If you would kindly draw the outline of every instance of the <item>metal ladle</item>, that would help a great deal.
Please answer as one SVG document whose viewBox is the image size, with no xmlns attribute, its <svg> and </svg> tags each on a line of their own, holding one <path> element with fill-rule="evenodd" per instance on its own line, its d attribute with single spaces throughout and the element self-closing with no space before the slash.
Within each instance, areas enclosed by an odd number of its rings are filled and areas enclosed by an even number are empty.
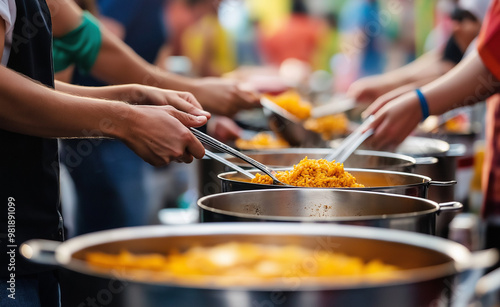
<svg viewBox="0 0 500 307">
<path fill-rule="evenodd" d="M 355 150 L 369 137 L 374 133 L 374 129 L 369 129 L 363 132 L 366 127 L 374 121 L 374 117 L 370 116 L 354 131 L 346 138 L 342 142 L 340 145 L 324 158 L 328 161 L 332 161 L 334 160 L 338 163 L 344 163 Z"/>
<path fill-rule="evenodd" d="M 198 130 L 193 128 L 189 128 L 190 130 L 203 144 L 208 145 L 222 152 L 227 153 L 244 161 L 253 166 L 272 178 L 274 184 L 278 185 L 291 186 L 284 183 L 275 177 L 276 171 L 257 161 L 225 144 Z M 216 159 L 220 162 L 222 162 L 220 159 Z M 230 166 L 224 162 L 223 163 Z"/>
</svg>

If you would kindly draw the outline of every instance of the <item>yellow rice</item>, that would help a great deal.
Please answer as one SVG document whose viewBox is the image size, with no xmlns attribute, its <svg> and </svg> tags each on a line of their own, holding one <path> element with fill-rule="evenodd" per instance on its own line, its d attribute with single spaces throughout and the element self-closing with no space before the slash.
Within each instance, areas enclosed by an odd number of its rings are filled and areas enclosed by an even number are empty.
<svg viewBox="0 0 500 307">
<path fill-rule="evenodd" d="M 364 185 L 357 183 L 356 178 L 351 174 L 345 171 L 342 163 L 330 162 L 324 159 L 314 160 L 306 157 L 296 165 L 294 165 L 292 170 L 286 171 L 281 171 L 277 172 L 276 177 L 281 181 L 287 184 L 295 186 L 306 187 L 331 188 L 332 187 L 364 187 Z M 256 177 L 251 181 L 252 183 L 267 184 L 272 184 L 272 179 L 267 175 L 256 174 Z"/>
<path fill-rule="evenodd" d="M 344 113 L 338 114 L 325 116 L 320 118 L 310 118 L 304 123 L 304 127 L 307 129 L 322 135 L 323 139 L 328 140 L 333 138 L 334 136 L 344 134 L 348 131 L 349 121 L 346 115 Z"/>
<path fill-rule="evenodd" d="M 278 283 L 287 278 L 299 278 L 305 282 L 341 282 L 346 278 L 356 278 L 361 281 L 377 281 L 397 278 L 400 268 L 377 259 L 368 260 L 333 251 L 305 247 L 298 245 L 272 245 L 253 243 L 237 242 L 233 241 L 212 246 L 193 246 L 184 251 L 174 250 L 164 253 L 137 254 L 125 251 L 115 254 L 96 252 L 87 253 L 86 260 L 92 269 L 98 272 L 119 272 L 121 277 L 144 281 L 177 282 L 181 284 L 252 285 L 257 285 Z"/>
<path fill-rule="evenodd" d="M 239 149 L 247 150 L 254 149 L 272 149 L 287 148 L 291 146 L 282 138 L 273 136 L 271 133 L 265 132 L 260 132 L 250 139 L 242 139 L 240 138 L 236 139 L 235 144 Z"/>
<path fill-rule="evenodd" d="M 276 96 L 267 96 L 267 98 L 299 119 L 304 120 L 310 117 L 310 113 L 313 106 L 308 102 L 303 100 L 297 92 L 293 91 L 288 91 Z"/>
</svg>

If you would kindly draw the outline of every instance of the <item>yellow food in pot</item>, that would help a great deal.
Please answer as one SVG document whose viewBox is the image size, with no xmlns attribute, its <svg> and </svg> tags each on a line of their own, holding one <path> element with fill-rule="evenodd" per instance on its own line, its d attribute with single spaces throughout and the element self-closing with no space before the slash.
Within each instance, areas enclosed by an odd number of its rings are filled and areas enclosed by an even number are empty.
<svg viewBox="0 0 500 307">
<path fill-rule="evenodd" d="M 92 268 L 99 271 L 112 269 L 124 277 L 147 281 L 156 281 L 177 282 L 191 284 L 207 283 L 221 285 L 252 285 L 259 286 L 263 283 L 286 283 L 288 278 L 290 282 L 296 282 L 298 277 L 307 280 L 314 277 L 320 282 L 342 281 L 342 277 L 355 277 L 366 279 L 378 280 L 390 277 L 399 269 L 395 266 L 386 264 L 378 260 L 363 261 L 363 259 L 336 252 L 309 248 L 296 245 L 287 245 L 283 246 L 251 243 L 230 242 L 207 247 L 195 246 L 181 252 L 175 250 L 165 255 L 157 254 L 149 254 L 135 255 L 126 251 L 116 254 L 93 252 L 87 254 L 86 260 Z"/>
<path fill-rule="evenodd" d="M 265 132 L 260 132 L 250 139 L 248 140 L 242 139 L 240 138 L 235 141 L 235 145 L 240 149 L 246 150 L 257 149 L 272 149 L 287 148 L 291 146 L 283 139 L 274 137 L 271 133 Z"/>
<path fill-rule="evenodd" d="M 312 107 L 310 103 L 306 101 L 302 100 L 302 99 L 298 93 L 294 91 L 288 91 L 276 96 L 267 96 L 267 98 L 296 117 L 301 120 L 304 120 L 310 117 Z"/>
<path fill-rule="evenodd" d="M 330 115 L 319 118 L 309 118 L 304 124 L 305 128 L 314 132 L 321 134 L 322 138 L 326 140 L 331 139 L 335 136 L 341 135 L 347 133 L 348 128 L 349 124 L 349 120 L 345 114 L 337 114 L 333 115 Z"/>
<path fill-rule="evenodd" d="M 330 162 L 324 159 L 309 159 L 306 157 L 297 164 L 294 165 L 292 170 L 286 171 L 278 171 L 275 176 L 284 183 L 295 186 L 306 187 L 331 188 L 334 187 L 364 187 L 364 185 L 360 184 L 353 175 L 346 171 L 345 171 L 342 163 Z M 256 177 L 250 182 L 261 184 L 273 184 L 272 178 L 267 175 L 256 174 Z"/>
</svg>

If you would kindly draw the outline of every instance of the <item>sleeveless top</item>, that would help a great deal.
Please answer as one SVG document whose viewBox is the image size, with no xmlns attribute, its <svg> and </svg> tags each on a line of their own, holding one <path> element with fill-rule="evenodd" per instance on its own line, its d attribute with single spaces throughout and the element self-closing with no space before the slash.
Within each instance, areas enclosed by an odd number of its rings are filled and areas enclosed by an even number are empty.
<svg viewBox="0 0 500 307">
<path fill-rule="evenodd" d="M 56 139 L 50 139 L 31 136 L 15 133 L 0 129 L 0 209 L 0 239 L 2 246 L 0 253 L 1 267 L 0 274 L 4 276 L 14 272 L 18 275 L 32 274 L 48 269 L 31 263 L 18 253 L 18 249 L 24 241 L 35 238 L 55 240 L 63 240 L 63 226 L 60 211 L 58 143 Z M 14 28 L 12 45 L 7 67 L 41 83 L 53 88 L 54 82 L 52 58 L 52 29 L 50 12 L 44 0 L 16 0 L 17 12 Z M 14 257 L 15 271 L 7 265 L 13 262 Z M 15 251 L 16 255 L 11 257 L 10 251 Z"/>
</svg>

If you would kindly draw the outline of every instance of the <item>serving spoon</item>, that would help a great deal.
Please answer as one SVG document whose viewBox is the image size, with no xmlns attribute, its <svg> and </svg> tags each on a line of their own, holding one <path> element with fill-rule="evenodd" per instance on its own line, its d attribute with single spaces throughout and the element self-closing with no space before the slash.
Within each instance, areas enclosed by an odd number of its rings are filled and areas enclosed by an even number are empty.
<svg viewBox="0 0 500 307">
<path fill-rule="evenodd" d="M 245 170 L 239 166 L 224 158 L 212 152 L 207 149 L 205 149 L 205 155 L 210 158 L 216 160 L 221 163 L 231 168 L 248 177 L 251 179 L 255 179 L 255 175 Z"/>
<path fill-rule="evenodd" d="M 276 171 L 257 161 L 235 149 L 198 130 L 194 128 L 189 128 L 190 130 L 195 136 L 198 139 L 204 144 L 212 147 L 220 151 L 227 153 L 244 161 L 253 166 L 272 178 L 273 184 L 277 185 L 292 186 L 282 182 L 276 178 Z M 219 162 L 223 162 L 221 160 L 217 159 Z"/>
<path fill-rule="evenodd" d="M 338 163 L 344 163 L 357 148 L 369 137 L 374 133 L 374 129 L 369 129 L 365 131 L 366 127 L 374 121 L 374 116 L 372 115 L 367 118 L 360 126 L 341 142 L 341 144 L 324 158 L 325 159 L 330 162 L 334 160 Z"/>
</svg>

